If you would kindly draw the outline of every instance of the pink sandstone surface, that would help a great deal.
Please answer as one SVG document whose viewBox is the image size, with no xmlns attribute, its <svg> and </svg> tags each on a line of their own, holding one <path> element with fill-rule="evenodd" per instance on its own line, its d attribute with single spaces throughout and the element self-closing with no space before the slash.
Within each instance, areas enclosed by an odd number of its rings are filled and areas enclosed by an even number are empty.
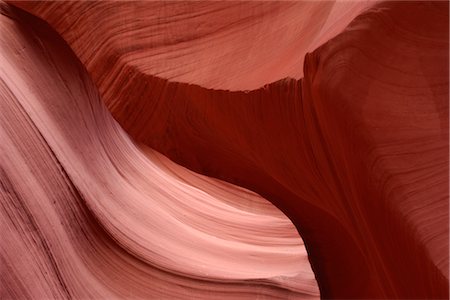
<svg viewBox="0 0 450 300">
<path fill-rule="evenodd" d="M 318 298 L 356 298 L 445 299 L 449 297 L 448 260 L 448 54 L 448 2 L 194 2 L 36 2 L 10 1 L 1 5 L 0 133 L 1 167 L 1 299 L 88 298 L 203 299 Z"/>
</svg>

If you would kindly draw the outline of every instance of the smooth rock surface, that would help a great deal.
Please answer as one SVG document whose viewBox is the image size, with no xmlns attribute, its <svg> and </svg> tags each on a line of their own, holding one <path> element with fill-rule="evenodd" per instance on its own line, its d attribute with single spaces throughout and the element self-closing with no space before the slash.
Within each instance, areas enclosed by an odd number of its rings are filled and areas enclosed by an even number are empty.
<svg viewBox="0 0 450 300">
<path fill-rule="evenodd" d="M 160 257 L 163 253 L 172 260 L 174 254 L 152 248 L 148 237 L 153 223 L 142 217 L 148 204 L 144 197 L 170 183 L 177 192 L 166 196 L 156 206 L 169 215 L 171 204 L 186 205 L 181 198 L 213 204 L 230 205 L 241 212 L 249 209 L 232 195 L 235 190 L 247 195 L 248 191 L 220 182 L 228 192 L 222 196 L 216 188 L 218 181 L 201 177 L 172 163 L 154 150 L 193 171 L 252 190 L 273 203 L 292 221 L 303 238 L 322 298 L 354 298 L 447 299 L 449 295 L 448 262 L 448 99 L 449 31 L 448 2 L 290 2 L 286 3 L 246 2 L 236 6 L 213 2 L 198 2 L 193 10 L 184 3 L 138 2 L 29 2 L 10 2 L 47 21 L 66 41 L 88 71 L 81 78 L 91 77 L 94 84 L 71 90 L 45 87 L 35 102 L 40 103 L 58 90 L 71 97 L 84 90 L 83 104 L 73 100 L 63 105 L 64 109 L 83 107 L 74 123 L 68 111 L 54 126 L 67 126 L 82 137 L 71 140 L 50 127 L 49 116 L 40 121 L 49 137 L 45 137 L 55 155 L 67 156 L 66 161 L 58 159 L 76 188 L 93 198 L 93 210 L 101 213 L 96 219 L 120 247 L 151 266 L 168 267 L 189 282 L 189 292 L 172 288 L 179 285 L 163 281 L 149 285 L 164 295 L 164 287 L 174 297 L 189 298 L 193 289 L 206 298 L 227 296 L 240 298 L 318 296 L 303 252 L 296 264 L 284 263 L 271 250 L 268 254 L 275 262 L 268 265 L 241 256 L 240 249 L 205 239 L 213 248 L 189 250 L 188 240 L 177 242 L 179 235 L 165 236 L 165 245 L 187 250 L 185 257 L 176 257 L 177 264 Z M 188 278 L 203 271 L 196 262 L 189 262 L 187 256 L 200 257 L 205 255 L 222 266 L 204 277 L 242 280 L 256 269 L 275 290 L 253 278 L 255 285 L 200 283 L 210 294 L 202 294 Z M 33 68 L 34 59 L 22 63 L 21 52 L 44 55 L 23 43 L 17 43 L 3 61 L 17 61 L 4 76 L 23 78 L 19 70 L 35 70 L 35 76 L 16 88 L 16 93 L 30 95 L 26 88 L 33 82 L 39 83 L 40 70 L 47 70 L 43 62 Z M 246 229 L 259 230 L 262 239 L 273 239 L 267 222 L 276 212 L 255 195 L 249 203 L 263 216 L 253 225 L 238 217 L 228 220 L 241 224 L 242 236 L 250 245 L 259 242 L 250 239 Z M 52 70 L 48 77 L 68 85 L 79 71 L 63 76 Z M 242 258 L 240 271 L 225 263 L 227 252 Z M 193 224 L 184 219 L 181 228 L 195 228 L 198 213 L 189 205 Z M 77 130 L 83 124 L 91 124 L 93 141 Z M 54 149 L 49 139 L 56 143 L 76 143 L 71 147 Z M 213 221 L 207 223 L 211 236 L 217 230 L 226 236 Z M 124 132 L 110 117 L 98 101 L 103 101 Z M 19 34 L 13 31 L 3 43 L 8 46 Z M 8 122 L 17 126 L 11 132 L 21 132 L 24 121 Z M 130 213 L 125 222 L 114 204 Z M 197 194 L 197 190 L 217 191 L 206 198 Z M 142 178 L 158 177 L 156 187 Z M 103 198 L 113 199 L 111 207 L 101 205 Z M 304 276 L 291 276 L 295 264 Z M 24 155 L 37 154 L 22 144 Z M 87 184 L 84 173 L 98 180 Z M 161 185 L 161 173 L 170 178 Z M 74 157 L 78 150 L 86 154 L 80 158 Z M 10 278 L 11 290 L 22 290 L 11 282 Z M 55 103 L 49 103 L 45 110 L 54 109 Z M 145 287 L 137 297 L 148 295 Z M 12 89 L 12 79 L 3 94 Z M 97 139 L 103 142 L 85 147 Z M 122 167 L 110 167 L 109 160 Z M 230 295 L 235 287 L 241 294 Z M 118 295 L 129 292 L 128 285 Z M 11 174 L 26 174 L 9 169 Z M 154 164 L 152 170 L 143 160 Z M 280 275 L 287 270 L 291 277 Z M 183 188 L 176 188 L 181 180 Z"/>
<path fill-rule="evenodd" d="M 113 119 L 99 98 L 95 87 L 84 68 L 60 37 L 41 21 L 2 4 L 0 41 L 1 67 L 0 110 L 1 190 L 1 299 L 51 299 L 70 298 L 79 299 L 148 298 L 163 299 L 186 298 L 204 299 L 249 298 L 318 298 L 318 290 L 303 243 L 291 221 L 268 201 L 248 190 L 191 172 L 145 146 L 137 146 Z"/>
</svg>

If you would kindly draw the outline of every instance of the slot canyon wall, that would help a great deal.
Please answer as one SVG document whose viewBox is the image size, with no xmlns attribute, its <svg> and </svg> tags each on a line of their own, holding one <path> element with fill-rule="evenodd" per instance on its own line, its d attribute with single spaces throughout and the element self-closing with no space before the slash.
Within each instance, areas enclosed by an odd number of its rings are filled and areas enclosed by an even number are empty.
<svg viewBox="0 0 450 300">
<path fill-rule="evenodd" d="M 10 1 L 0 2 L 0 155 L 1 238 L 0 249 L 0 299 L 307 299 L 448 299 L 449 295 L 449 203 L 448 90 L 449 74 L 449 4 L 444 1 L 357 1 L 244 2 L 94 1 L 90 2 Z"/>
</svg>

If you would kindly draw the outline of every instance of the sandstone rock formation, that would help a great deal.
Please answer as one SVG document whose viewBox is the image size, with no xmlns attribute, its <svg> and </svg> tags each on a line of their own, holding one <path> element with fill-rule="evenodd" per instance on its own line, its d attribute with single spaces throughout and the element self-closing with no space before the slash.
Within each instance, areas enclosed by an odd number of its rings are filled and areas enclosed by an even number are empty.
<svg viewBox="0 0 450 300">
<path fill-rule="evenodd" d="M 318 297 L 318 289 L 302 243 L 292 223 L 271 204 L 250 191 L 192 173 L 150 149 L 137 146 L 113 119 L 99 98 L 94 85 L 75 56 L 63 41 L 43 23 L 34 18 L 3 7 L 1 34 L 2 88 L 1 116 L 2 184 L 2 298 L 20 299 L 25 298 L 45 299 L 56 298 L 193 298 L 218 299 L 257 296 L 279 298 Z"/>
<path fill-rule="evenodd" d="M 2 6 L 1 75 L 2 227 L 6 242 L 2 246 L 2 296 L 13 298 L 114 298 L 314 298 L 320 294 L 324 298 L 445 298 L 449 297 L 448 260 L 448 2 L 247 2 L 236 4 L 213 2 L 29 2 L 13 1 Z M 292 222 L 304 240 L 308 256 Z"/>
</svg>

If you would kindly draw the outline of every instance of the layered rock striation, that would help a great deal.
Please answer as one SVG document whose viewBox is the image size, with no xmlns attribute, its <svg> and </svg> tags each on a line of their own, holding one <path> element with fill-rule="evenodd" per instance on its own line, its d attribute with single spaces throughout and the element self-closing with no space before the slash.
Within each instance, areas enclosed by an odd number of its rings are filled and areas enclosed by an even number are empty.
<svg viewBox="0 0 450 300">
<path fill-rule="evenodd" d="M 70 296 L 207 298 L 318 297 L 318 291 L 300 238 L 286 216 L 290 219 L 302 237 L 322 298 L 448 298 L 448 56 L 448 2 L 246 2 L 235 5 L 201 1 L 192 5 L 180 2 L 14 2 L 10 3 L 46 21 L 58 34 L 42 22 L 17 9 L 3 5 L 2 64 L 5 145 L 2 157 L 5 203 L 31 202 L 22 206 L 26 212 L 34 202 L 38 210 L 19 214 L 41 218 L 42 228 L 50 229 L 48 217 L 31 197 L 33 188 L 17 179 L 31 177 L 37 190 L 43 190 L 42 205 L 51 205 L 56 190 L 60 198 L 80 208 L 70 211 L 54 211 L 54 217 L 71 216 L 81 227 L 92 224 L 87 240 L 74 239 L 63 224 L 56 228 L 62 233 L 51 242 L 44 236 L 30 234 L 30 239 L 47 241 L 40 251 L 43 260 L 53 257 L 44 249 L 56 249 L 72 238 L 75 249 L 102 249 L 132 274 L 120 282 L 121 273 L 99 260 L 89 261 L 80 254 L 82 264 L 59 252 L 64 275 L 54 275 L 65 284 L 50 286 L 42 292 L 72 290 Z M 13 275 L 7 277 L 8 296 L 26 289 L 31 297 L 39 288 L 25 288 L 30 268 L 8 263 Z M 5 260 L 13 262 L 14 243 L 26 243 L 22 232 L 14 231 Z M 91 279 L 74 275 L 81 266 L 88 268 Z M 93 290 L 78 290 L 90 282 Z M 54 170 L 40 171 L 49 164 Z M 269 200 L 279 211 L 254 192 Z M 73 49 L 73 54 L 58 35 Z M 60 209 L 73 207 L 65 203 Z M 15 211 L 12 205 L 5 212 Z"/>
</svg>

